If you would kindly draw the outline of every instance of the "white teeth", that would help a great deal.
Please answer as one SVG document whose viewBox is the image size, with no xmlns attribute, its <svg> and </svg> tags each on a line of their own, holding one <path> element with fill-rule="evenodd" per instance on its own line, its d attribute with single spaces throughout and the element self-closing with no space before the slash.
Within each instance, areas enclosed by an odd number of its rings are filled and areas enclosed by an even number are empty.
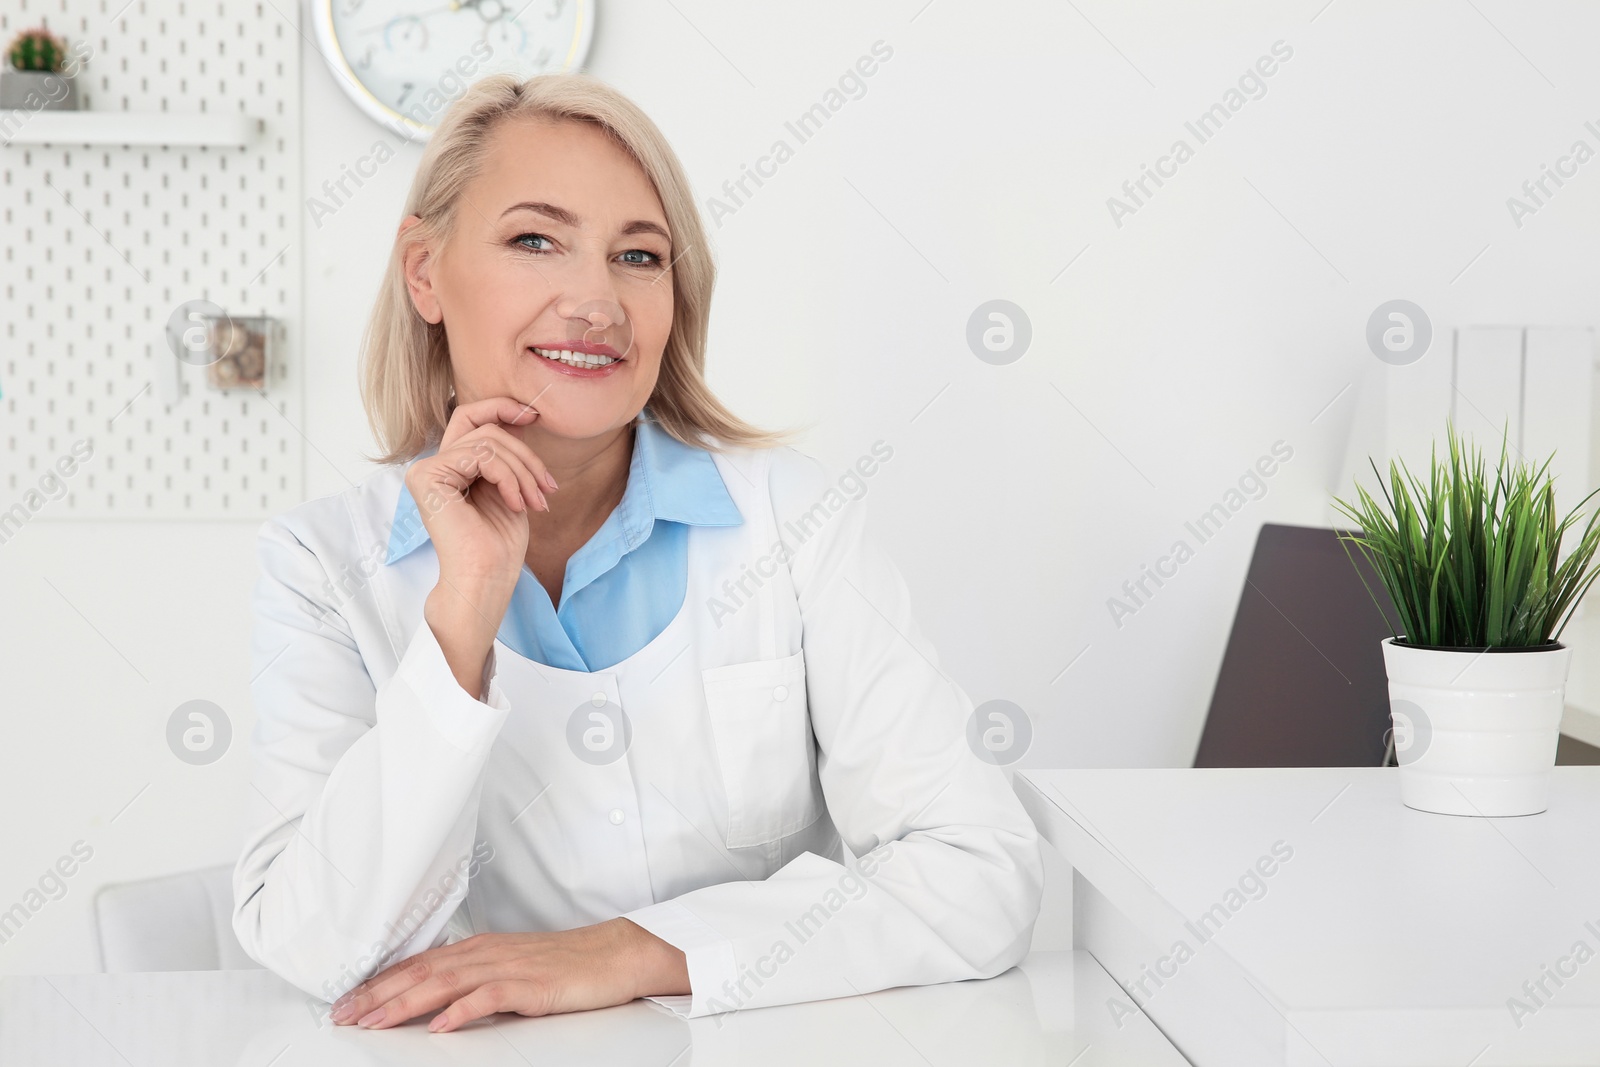
<svg viewBox="0 0 1600 1067">
<path fill-rule="evenodd" d="M 533 348 L 534 352 L 541 357 L 576 367 L 602 367 L 617 361 L 613 358 L 605 355 L 580 353 L 566 350 L 553 350 Z"/>
</svg>

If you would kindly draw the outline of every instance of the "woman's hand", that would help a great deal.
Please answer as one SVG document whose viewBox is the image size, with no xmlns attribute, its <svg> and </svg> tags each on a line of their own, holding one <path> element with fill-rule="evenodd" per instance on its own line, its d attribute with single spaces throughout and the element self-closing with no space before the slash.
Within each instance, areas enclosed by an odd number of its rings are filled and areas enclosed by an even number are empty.
<svg viewBox="0 0 1600 1067">
<path fill-rule="evenodd" d="M 503 1011 L 534 1016 L 587 1010 L 625 1003 L 642 996 L 684 994 L 691 992 L 683 953 L 629 920 L 620 918 L 564 932 L 483 934 L 426 951 L 392 965 L 348 992 L 333 1004 L 332 1020 L 338 1024 L 356 1023 L 366 1028 L 386 1028 L 445 1007 L 428 1027 L 433 1032 L 451 1031 L 475 1019 Z"/>
<path fill-rule="evenodd" d="M 439 582 L 426 601 L 424 615 L 458 681 L 474 698 L 480 695 L 483 666 L 521 571 L 528 545 L 527 508 L 549 509 L 542 487 L 557 488 L 543 463 L 522 440 L 504 427 L 527 425 L 539 416 L 530 406 L 504 396 L 463 404 L 453 412 L 436 454 L 411 464 L 405 479 L 439 560 Z"/>
<path fill-rule="evenodd" d="M 452 413 L 436 454 L 411 464 L 405 479 L 439 558 L 441 576 L 469 583 L 510 580 L 513 585 L 526 555 L 528 528 L 525 514 L 529 506 L 549 510 L 542 487 L 557 488 L 544 465 L 526 444 L 504 427 L 531 425 L 539 413 L 509 397 L 494 397 L 462 405 Z"/>
</svg>

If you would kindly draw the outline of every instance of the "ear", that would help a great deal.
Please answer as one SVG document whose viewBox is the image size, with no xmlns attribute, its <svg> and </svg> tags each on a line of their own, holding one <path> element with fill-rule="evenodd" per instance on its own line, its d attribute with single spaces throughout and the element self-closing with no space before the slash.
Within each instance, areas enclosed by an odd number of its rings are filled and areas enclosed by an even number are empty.
<svg viewBox="0 0 1600 1067">
<path fill-rule="evenodd" d="M 442 321 L 443 314 L 429 274 L 429 269 L 434 255 L 431 246 L 425 241 L 414 239 L 404 244 L 403 257 L 403 271 L 411 300 L 419 315 L 427 322 L 437 324 Z M 400 223 L 397 239 L 403 238 L 407 231 L 421 223 L 419 216 L 409 215 Z"/>
</svg>

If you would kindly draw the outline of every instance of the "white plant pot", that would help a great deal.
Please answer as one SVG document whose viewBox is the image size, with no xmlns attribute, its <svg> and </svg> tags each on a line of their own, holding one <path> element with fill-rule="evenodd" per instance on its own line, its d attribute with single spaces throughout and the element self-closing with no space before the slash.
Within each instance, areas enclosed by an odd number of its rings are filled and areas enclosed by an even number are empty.
<svg viewBox="0 0 1600 1067">
<path fill-rule="evenodd" d="M 1518 816 L 1546 811 L 1549 780 L 1558 741 L 1571 649 L 1560 645 L 1540 650 L 1446 650 L 1410 647 L 1386 638 L 1382 642 L 1387 673 L 1402 802 L 1413 809 L 1453 815 Z"/>
</svg>

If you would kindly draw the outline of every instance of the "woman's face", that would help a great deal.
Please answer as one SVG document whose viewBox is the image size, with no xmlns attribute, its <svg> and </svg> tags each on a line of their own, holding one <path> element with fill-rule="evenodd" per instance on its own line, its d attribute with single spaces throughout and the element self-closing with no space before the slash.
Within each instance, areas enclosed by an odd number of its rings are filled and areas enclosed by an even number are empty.
<svg viewBox="0 0 1600 1067">
<path fill-rule="evenodd" d="M 405 259 L 413 305 L 427 321 L 445 325 L 458 403 L 507 395 L 541 412 L 531 430 L 571 438 L 589 438 L 626 425 L 648 401 L 656 382 L 673 315 L 672 246 L 664 212 L 648 177 L 629 154 L 596 125 L 575 121 L 517 120 L 500 124 L 482 170 L 458 205 L 454 232 L 442 248 L 413 247 Z M 540 351 L 577 361 L 587 354 L 581 368 L 550 359 Z M 401 225 L 401 233 L 419 220 L 410 215 Z"/>
</svg>

